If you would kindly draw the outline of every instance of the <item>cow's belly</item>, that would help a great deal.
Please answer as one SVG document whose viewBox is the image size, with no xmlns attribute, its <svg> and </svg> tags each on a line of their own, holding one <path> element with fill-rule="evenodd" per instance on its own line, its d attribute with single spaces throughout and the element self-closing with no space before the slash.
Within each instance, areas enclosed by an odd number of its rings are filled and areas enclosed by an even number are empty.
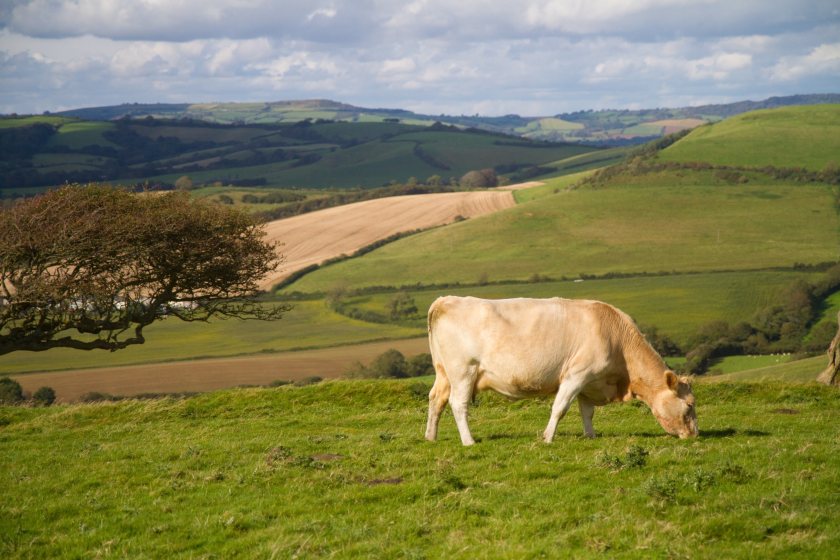
<svg viewBox="0 0 840 560">
<path fill-rule="evenodd" d="M 629 387 L 629 376 L 620 374 L 603 374 L 585 386 L 581 391 L 580 395 L 584 397 L 596 406 L 605 405 L 612 402 L 629 400 L 632 396 Z"/>
<path fill-rule="evenodd" d="M 543 371 L 508 373 L 502 374 L 492 370 L 480 369 L 476 384 L 477 391 L 492 390 L 512 399 L 518 399 L 543 395 L 555 394 L 559 386 L 559 372 L 551 369 Z"/>
</svg>

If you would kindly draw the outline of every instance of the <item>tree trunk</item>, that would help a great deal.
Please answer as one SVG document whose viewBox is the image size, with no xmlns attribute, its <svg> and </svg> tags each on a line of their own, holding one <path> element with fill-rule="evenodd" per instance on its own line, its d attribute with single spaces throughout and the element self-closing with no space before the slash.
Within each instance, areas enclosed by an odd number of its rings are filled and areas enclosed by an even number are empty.
<svg viewBox="0 0 840 560">
<path fill-rule="evenodd" d="M 838 314 L 838 331 L 830 344 L 828 351 L 829 363 L 825 370 L 818 376 L 817 381 L 829 385 L 840 385 L 840 311 Z"/>
</svg>

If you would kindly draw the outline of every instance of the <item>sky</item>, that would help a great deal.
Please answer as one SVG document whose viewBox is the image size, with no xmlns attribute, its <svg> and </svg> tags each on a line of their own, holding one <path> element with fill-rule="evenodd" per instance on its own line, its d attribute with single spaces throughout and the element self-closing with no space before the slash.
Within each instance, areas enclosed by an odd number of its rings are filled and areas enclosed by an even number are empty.
<svg viewBox="0 0 840 560">
<path fill-rule="evenodd" d="M 279 101 L 301 99 L 329 99 L 366 107 L 400 108 L 428 114 L 541 116 L 586 109 L 677 107 L 810 93 L 840 93 L 840 0 L 98 0 L 0 0 L 0 113 L 29 113 L 135 102 Z"/>
</svg>

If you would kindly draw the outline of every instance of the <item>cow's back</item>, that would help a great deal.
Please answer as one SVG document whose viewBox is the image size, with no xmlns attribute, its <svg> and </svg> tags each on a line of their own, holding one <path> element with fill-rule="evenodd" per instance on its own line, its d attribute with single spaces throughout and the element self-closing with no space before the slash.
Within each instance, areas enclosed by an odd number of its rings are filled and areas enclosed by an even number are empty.
<svg viewBox="0 0 840 560">
<path fill-rule="evenodd" d="M 487 300 L 469 297 L 446 296 L 436 300 L 430 308 L 428 317 L 431 353 L 437 367 L 442 366 L 448 376 L 472 376 L 477 389 L 490 388 L 512 397 L 555 392 L 562 372 L 576 362 L 592 364 L 594 368 L 607 367 L 613 356 L 615 326 L 624 321 L 612 307 L 600 302 L 584 300 L 518 298 L 502 300 Z"/>
</svg>

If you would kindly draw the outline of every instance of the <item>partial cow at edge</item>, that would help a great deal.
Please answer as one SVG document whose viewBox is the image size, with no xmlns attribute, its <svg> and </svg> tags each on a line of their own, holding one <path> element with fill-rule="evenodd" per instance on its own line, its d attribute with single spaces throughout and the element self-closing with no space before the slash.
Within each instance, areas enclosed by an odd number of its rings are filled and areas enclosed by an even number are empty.
<svg viewBox="0 0 840 560">
<path fill-rule="evenodd" d="M 550 419 L 542 437 L 547 443 L 552 441 L 558 424 L 576 397 L 580 408 L 585 436 L 594 437 L 592 422 L 595 406 L 638 398 L 647 404 L 662 427 L 670 434 L 684 438 L 698 436 L 694 397 L 687 378 L 678 378 L 646 340 L 630 317 L 613 306 L 598 301 L 555 298 L 487 300 L 470 297 L 445 296 L 434 301 L 428 312 L 429 343 L 437 377 L 430 392 L 426 439 L 435 441 L 441 411 L 449 402 L 463 445 L 475 443 L 468 425 L 468 404 L 476 392 L 490 389 L 514 399 L 555 393 Z"/>
</svg>

